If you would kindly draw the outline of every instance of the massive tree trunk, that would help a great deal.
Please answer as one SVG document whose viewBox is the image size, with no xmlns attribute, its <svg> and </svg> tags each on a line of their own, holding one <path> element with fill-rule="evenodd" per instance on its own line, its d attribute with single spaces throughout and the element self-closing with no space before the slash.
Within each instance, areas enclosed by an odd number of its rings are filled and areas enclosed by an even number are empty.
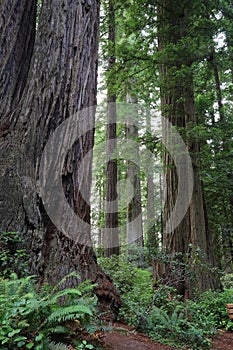
<svg viewBox="0 0 233 350">
<path fill-rule="evenodd" d="M 184 4 L 182 0 L 175 2 L 171 0 L 165 0 L 159 5 L 158 12 L 159 36 L 159 49 L 162 59 L 160 66 L 161 92 L 162 115 L 174 126 L 185 135 L 186 148 L 191 156 L 193 168 L 193 183 L 194 189 L 188 210 L 178 226 L 169 219 L 175 207 L 175 203 L 178 195 L 178 180 L 184 183 L 191 174 L 185 171 L 187 165 L 181 164 L 185 170 L 178 175 L 184 179 L 178 179 L 176 167 L 172 156 L 167 150 L 164 154 L 165 174 L 165 183 L 166 187 L 165 196 L 164 226 L 163 243 L 166 253 L 171 254 L 172 260 L 166 271 L 166 279 L 174 280 L 174 284 L 177 288 L 178 293 L 191 298 L 193 290 L 204 291 L 219 285 L 211 275 L 210 268 L 214 263 L 210 243 L 206 214 L 203 187 L 200 177 L 199 146 L 197 139 L 188 136 L 197 123 L 194 107 L 194 96 L 192 71 L 191 67 L 193 57 L 189 54 L 193 51 L 185 46 L 183 42 L 187 43 L 190 14 L 193 5 Z M 164 121 L 164 139 L 167 144 L 171 135 Z M 176 253 L 182 253 L 177 257 L 178 261 L 174 271 L 174 261 Z M 186 190 L 183 185 L 183 199 L 188 201 Z M 184 255 L 190 253 L 189 260 L 184 261 Z M 179 150 L 179 145 L 174 144 L 172 149 Z M 200 249 L 202 255 L 196 254 L 196 249 Z M 190 282 L 190 277 L 194 277 L 192 286 Z M 202 269 L 203 264 L 209 265 Z"/>
<path fill-rule="evenodd" d="M 0 11 L 1 15 L 0 20 L 0 54 L 1 58 L 0 63 L 0 119 L 0 136 L 7 134 L 15 109 L 21 98 L 26 84 L 28 73 L 34 45 L 36 22 L 36 0 L 32 0 L 29 4 L 26 0 L 11 1 L 3 0 L 0 6 Z"/>
<path fill-rule="evenodd" d="M 80 280 L 90 279 L 98 284 L 96 292 L 102 307 L 118 306 L 120 302 L 119 296 L 110 281 L 97 265 L 95 254 L 91 246 L 90 233 L 90 206 L 88 202 L 90 194 L 91 168 L 91 156 L 86 163 L 85 173 L 81 174 L 79 167 L 85 155 L 90 154 L 93 146 L 94 134 L 94 111 L 91 107 L 96 105 L 97 58 L 99 22 L 99 0 L 83 1 L 76 1 L 44 0 L 41 11 L 32 59 L 30 57 L 33 46 L 32 34 L 24 28 L 19 28 L 25 38 L 16 40 L 19 47 L 24 42 L 31 43 L 25 53 L 28 58 L 18 57 L 21 66 L 31 61 L 29 73 L 24 92 L 20 100 L 14 100 L 14 94 L 15 84 L 8 84 L 4 94 L 15 101 L 11 103 L 15 110 L 11 117 L 8 132 L 4 134 L 0 140 L 1 158 L 0 191 L 1 195 L 0 210 L 0 230 L 5 231 L 21 231 L 29 254 L 29 265 L 31 273 L 36 274 L 40 277 L 41 282 L 55 283 L 65 275 L 74 270 L 80 275 Z M 78 129 L 84 126 L 86 132 L 81 135 L 66 157 L 61 174 L 64 191 L 67 201 L 72 209 L 82 221 L 87 223 L 84 232 L 81 227 L 72 233 L 72 238 L 57 228 L 46 213 L 41 196 L 43 189 L 38 188 L 39 169 L 43 150 L 50 136 L 59 125 L 82 109 L 86 109 L 81 118 L 77 113 Z M 56 207 L 59 216 L 59 203 L 52 203 L 57 199 L 52 197 L 53 179 L 47 179 L 51 183 L 50 204 Z M 34 6 L 27 17 L 35 31 L 35 23 Z M 64 139 L 59 139 L 57 144 L 53 145 L 55 152 L 63 147 Z M 8 40 L 8 31 L 2 31 L 6 34 L 3 40 Z M 23 74 L 23 88 L 27 74 Z M 68 136 L 72 131 L 72 126 L 67 130 Z M 60 172 L 55 163 L 54 171 Z M 9 55 L 13 49 L 9 46 Z M 42 172 L 46 177 L 46 168 Z M 5 118 L 5 110 L 1 117 Z M 67 223 L 70 218 L 64 218 Z M 8 65 L 14 64 L 11 60 Z M 3 27 L 7 27 L 6 21 Z M 80 234 L 84 239 L 80 240 Z"/>
<path fill-rule="evenodd" d="M 0 135 L 1 156 L 0 179 L 0 221 L 1 219 L 0 229 L 8 231 L 11 230 L 20 230 L 24 225 L 24 216 L 23 204 L 18 175 L 19 161 L 21 157 L 21 143 L 17 133 L 12 131 L 14 125 L 19 115 L 19 105 L 25 88 L 33 50 L 36 26 L 36 1 L 31 1 L 29 7 L 26 0 L 24 1 L 15 0 L 11 2 L 7 1 L 3 1 L 1 8 L 1 38 L 1 58 L 0 95 L 1 99 L 0 108 L 0 120 L 1 124 Z"/>
</svg>

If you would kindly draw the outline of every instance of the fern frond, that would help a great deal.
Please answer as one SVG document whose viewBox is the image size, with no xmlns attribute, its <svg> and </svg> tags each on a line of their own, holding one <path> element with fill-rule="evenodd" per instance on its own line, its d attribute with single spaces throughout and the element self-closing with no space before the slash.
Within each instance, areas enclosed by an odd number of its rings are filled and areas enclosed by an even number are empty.
<svg viewBox="0 0 233 350">
<path fill-rule="evenodd" d="M 70 347 L 67 345 L 63 343 L 57 343 L 53 341 L 50 341 L 48 345 L 48 349 L 51 350 L 70 350 Z"/>
<path fill-rule="evenodd" d="M 79 284 L 78 288 L 82 294 L 92 291 L 93 291 L 93 289 L 97 286 L 99 285 L 96 282 L 95 284 L 90 280 L 86 280 L 84 281 L 83 282 Z"/>
<path fill-rule="evenodd" d="M 59 298 L 69 295 L 76 295 L 81 296 L 82 294 L 82 292 L 78 289 L 72 288 L 68 288 L 66 289 L 65 289 L 59 292 L 55 295 L 54 294 L 54 298 L 58 299 Z"/>
<path fill-rule="evenodd" d="M 81 282 L 80 275 L 76 273 L 78 272 L 76 272 L 74 271 L 70 273 L 66 276 L 61 279 L 56 286 L 52 289 L 52 293 L 53 293 L 61 289 L 64 285 L 66 281 L 70 279 L 75 278 L 77 279 L 77 281 Z"/>
<path fill-rule="evenodd" d="M 48 329 L 49 334 L 69 334 L 70 329 L 67 327 L 63 325 L 57 325 Z"/>
<path fill-rule="evenodd" d="M 164 326 L 169 327 L 170 325 L 170 317 L 165 310 L 163 310 L 157 307 L 154 307 L 153 310 L 154 310 L 156 315 L 159 319 L 164 325 Z"/>
<path fill-rule="evenodd" d="M 87 306 L 83 305 L 75 305 L 73 306 L 69 306 L 61 308 L 58 309 L 51 313 L 51 315 L 47 318 L 46 322 L 50 323 L 57 322 L 63 322 L 69 320 L 77 319 L 85 315 L 93 316 L 92 315 L 92 311 Z"/>
</svg>

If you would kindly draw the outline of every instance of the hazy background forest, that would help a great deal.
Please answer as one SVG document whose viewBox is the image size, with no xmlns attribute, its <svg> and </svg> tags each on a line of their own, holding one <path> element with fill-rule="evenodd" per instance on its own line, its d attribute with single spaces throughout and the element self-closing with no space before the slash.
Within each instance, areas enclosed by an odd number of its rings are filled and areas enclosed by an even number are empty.
<svg viewBox="0 0 233 350">
<path fill-rule="evenodd" d="M 101 334 L 115 330 L 111 322 L 116 321 L 132 326 L 159 342 L 185 349 L 211 349 L 212 340 L 218 329 L 233 330 L 233 324 L 227 313 L 226 304 L 233 303 L 233 120 L 232 116 L 233 66 L 233 3 L 229 0 L 193 1 L 107 0 L 64 1 L 52 0 L 2 0 L 0 7 L 0 101 L 0 233 L 0 304 L 0 349 L 103 349 Z"/>
</svg>

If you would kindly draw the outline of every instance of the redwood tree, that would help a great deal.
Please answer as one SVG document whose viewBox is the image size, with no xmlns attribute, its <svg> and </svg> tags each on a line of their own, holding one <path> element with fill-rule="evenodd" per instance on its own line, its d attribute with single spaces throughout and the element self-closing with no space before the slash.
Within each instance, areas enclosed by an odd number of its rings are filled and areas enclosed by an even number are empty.
<svg viewBox="0 0 233 350">
<path fill-rule="evenodd" d="M 187 297 L 192 296 L 192 290 L 197 289 L 201 292 L 213 287 L 218 287 L 218 283 L 211 273 L 211 269 L 214 265 L 214 258 L 211 250 L 203 187 L 200 177 L 199 145 L 194 131 L 197 124 L 197 118 L 195 113 L 194 102 L 193 64 L 197 58 L 195 49 L 197 33 L 193 36 L 191 29 L 200 7 L 194 2 L 187 3 L 182 0 L 175 2 L 171 0 L 163 0 L 158 7 L 158 19 L 160 62 L 161 100 L 162 115 L 175 127 L 182 133 L 192 161 L 194 176 L 193 180 L 194 189 L 189 208 L 177 228 L 169 219 L 174 208 L 177 197 L 178 184 L 177 171 L 174 161 L 168 151 L 164 153 L 165 180 L 166 188 L 164 219 L 165 224 L 163 238 L 163 244 L 166 252 L 172 256 L 172 260 L 166 272 L 166 279 L 173 279 L 179 293 Z M 175 270 L 175 276 L 172 276 L 175 263 L 173 259 L 176 253 L 179 253 L 179 265 Z M 190 174 L 185 171 L 181 181 L 185 181 Z M 164 125 L 164 136 L 169 137 L 169 132 Z M 195 279 L 190 283 L 190 272 L 194 273 Z M 184 261 L 185 253 L 190 255 L 189 261 Z M 201 254 L 196 255 L 196 248 Z M 185 192 L 183 199 L 187 199 Z M 206 264 L 206 269 L 201 267 Z"/>
<path fill-rule="evenodd" d="M 38 186 L 39 168 L 43 150 L 50 136 L 62 122 L 81 110 L 96 105 L 97 58 L 99 25 L 99 0 L 84 1 L 78 0 L 67 1 L 53 0 L 43 0 L 37 29 L 36 31 L 35 1 L 30 1 L 30 7 L 27 1 L 13 0 L 11 7 L 8 1 L 2 1 L 1 38 L 2 55 L 1 81 L 6 82 L 0 86 L 1 102 L 1 130 L 0 147 L 1 151 L 0 204 L 0 230 L 5 231 L 20 231 L 29 255 L 29 266 L 31 273 L 39 275 L 41 281 L 55 283 L 65 275 L 74 270 L 80 275 L 80 280 L 90 279 L 98 284 L 96 292 L 102 307 L 119 306 L 120 299 L 115 289 L 106 275 L 102 272 L 97 264 L 95 253 L 90 245 L 84 245 L 66 236 L 63 232 L 59 231 L 46 213 Z M 91 177 L 91 162 L 87 163 L 84 176 L 78 177 L 79 166 L 84 156 L 92 149 L 94 136 L 93 128 L 79 138 L 66 157 L 61 175 L 65 196 L 71 208 L 85 223 L 90 223 L 90 207 L 88 201 Z M 88 108 L 82 124 L 93 125 L 94 116 L 93 108 Z M 82 233 L 90 243 L 90 225 L 86 225 L 87 230 Z M 84 200 L 80 188 L 84 185 L 86 191 Z M 34 45 L 35 30 L 36 36 Z"/>
<path fill-rule="evenodd" d="M 120 243 L 119 244 L 118 213 L 118 203 L 117 182 L 118 178 L 117 165 L 117 159 L 114 158 L 114 150 L 116 153 L 117 141 L 117 126 L 116 95 L 114 91 L 114 86 L 112 74 L 114 70 L 116 62 L 116 53 L 115 51 L 116 39 L 115 5 L 113 0 L 109 0 L 107 13 L 108 17 L 108 66 L 107 89 L 107 100 L 108 104 L 107 109 L 107 134 L 106 132 L 107 143 L 106 156 L 107 156 L 106 179 L 106 227 L 104 241 L 105 255 L 109 257 L 114 254 L 118 256 L 120 251 L 119 247 Z"/>
</svg>

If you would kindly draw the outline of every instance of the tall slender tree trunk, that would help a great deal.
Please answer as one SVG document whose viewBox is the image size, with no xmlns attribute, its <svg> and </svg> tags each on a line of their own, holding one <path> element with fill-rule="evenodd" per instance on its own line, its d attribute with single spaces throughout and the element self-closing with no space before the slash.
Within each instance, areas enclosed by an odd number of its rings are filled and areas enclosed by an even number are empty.
<svg viewBox="0 0 233 350">
<path fill-rule="evenodd" d="M 158 247 L 158 236 L 156 235 L 155 220 L 156 213 L 155 212 L 155 192 L 154 177 L 153 170 L 150 163 L 152 159 L 148 159 L 147 162 L 147 179 L 146 177 L 147 187 L 146 191 L 147 197 L 147 211 L 146 226 L 149 255 L 149 256 L 150 261 L 155 254 L 156 254 Z M 149 137 L 150 139 L 151 129 L 151 118 L 149 113 L 147 111 L 146 118 L 146 132 L 149 133 Z M 149 141 L 147 146 L 150 151 L 150 141 Z"/>
<path fill-rule="evenodd" d="M 220 120 L 222 122 L 224 122 L 225 117 L 224 114 L 223 102 L 221 86 L 220 78 L 219 74 L 218 65 L 216 58 L 216 54 L 214 46 L 214 42 L 213 45 L 211 49 L 210 56 L 209 60 L 212 67 L 214 73 L 215 85 L 216 94 L 217 98 L 218 108 Z"/>
<path fill-rule="evenodd" d="M 214 280 L 208 268 L 201 269 L 201 264 L 196 263 L 194 258 L 193 263 L 188 266 L 184 259 L 184 254 L 188 253 L 195 256 L 195 250 L 200 248 L 205 263 L 211 267 L 214 265 L 214 258 L 211 250 L 205 206 L 203 187 L 200 177 L 199 146 L 197 140 L 189 138 L 187 132 L 197 125 L 197 120 L 194 108 L 194 101 L 193 80 L 191 67 L 192 57 L 189 56 L 189 52 L 179 51 L 179 45 L 184 50 L 181 39 L 187 39 L 191 5 L 186 4 L 181 0 L 177 2 L 170 0 L 163 0 L 158 8 L 159 40 L 159 50 L 163 59 L 160 65 L 161 93 L 161 101 L 163 118 L 167 118 L 172 125 L 186 132 L 186 146 L 189 151 L 193 163 L 194 179 L 194 189 L 189 208 L 178 227 L 172 227 L 172 223 L 169 231 L 163 233 L 163 244 L 166 252 L 173 257 L 170 265 L 167 269 L 167 278 L 174 279 L 174 285 L 177 287 L 178 293 L 187 297 L 191 297 L 194 290 L 204 291 L 214 287 L 218 287 L 218 281 Z M 177 196 L 178 180 L 174 162 L 170 154 L 166 151 L 164 154 L 165 182 L 166 187 L 165 196 L 165 208 L 164 213 L 165 231 L 171 214 L 174 208 Z M 176 275 L 172 277 L 173 261 L 176 253 L 183 253 L 178 257 L 179 263 L 179 267 L 176 271 Z M 195 274 L 195 281 L 190 284 L 189 275 L 190 271 Z M 165 126 L 163 131 L 166 138 L 169 133 Z M 173 48 L 177 48 L 178 54 L 174 56 Z M 181 176 L 190 176 L 186 173 Z M 183 197 L 186 198 L 186 192 Z"/>
<path fill-rule="evenodd" d="M 40 277 L 41 282 L 47 281 L 53 284 L 70 272 L 75 270 L 80 276 L 80 280 L 90 279 L 99 284 L 96 288 L 96 293 L 103 308 L 107 309 L 111 306 L 116 309 L 120 303 L 120 298 L 107 276 L 102 272 L 97 264 L 95 253 L 90 245 L 90 226 L 86 224 L 86 231 L 78 230 L 72 236 L 79 238 L 81 234 L 89 244 L 85 245 L 68 237 L 55 226 L 48 216 L 42 203 L 41 192 L 38 186 L 39 169 L 42 153 L 50 135 L 66 119 L 73 116 L 79 111 L 86 108 L 82 120 L 77 120 L 78 126 L 85 125 L 87 131 L 89 125 L 93 127 L 79 138 L 66 157 L 61 176 L 65 195 L 68 203 L 78 217 L 88 224 L 90 224 L 90 206 L 88 202 L 90 194 L 91 170 L 91 158 L 86 164 L 85 174 L 79 174 L 79 167 L 85 155 L 92 150 L 94 137 L 94 107 L 96 103 L 97 60 L 99 21 L 99 0 L 83 1 L 70 1 L 44 0 L 41 11 L 32 59 L 30 55 L 32 47 L 23 53 L 28 57 L 19 56 L 19 62 L 23 67 L 25 62 L 31 62 L 29 73 L 24 75 L 26 83 L 21 99 L 11 103 L 16 109 L 10 120 L 9 131 L 0 138 L 1 162 L 0 191 L 1 195 L 0 212 L 0 227 L 2 231 L 21 231 L 27 250 L 30 255 L 29 260 L 30 271 Z M 26 36 L 18 42 L 20 35 L 16 41 L 19 48 L 23 41 L 34 43 L 27 36 L 33 37 L 25 28 L 20 28 L 21 35 Z M 14 94 L 15 85 L 8 84 L 5 92 L 11 99 Z M 32 10 L 26 21 L 32 22 L 35 31 L 35 14 L 31 1 Z M 3 26 L 4 40 L 8 39 L 7 20 Z M 25 3 L 25 7 L 21 12 L 28 11 L 28 2 L 22 2 L 14 0 L 14 4 Z M 61 149 L 64 140 L 59 140 L 58 144 L 54 145 L 54 149 Z M 51 195 L 51 206 L 55 199 Z M 81 196 L 85 189 L 85 199 Z M 13 47 L 8 48 L 10 55 Z M 55 203 L 58 209 L 60 203 Z M 9 61 L 10 66 L 15 62 Z"/>
<path fill-rule="evenodd" d="M 108 68 L 110 75 L 107 82 L 107 100 L 108 104 L 107 109 L 107 153 L 106 151 L 107 158 L 106 181 L 106 226 L 104 242 L 105 246 L 105 255 L 110 256 L 114 254 L 119 256 L 119 242 L 118 219 L 118 203 L 117 182 L 118 178 L 117 169 L 117 158 L 114 159 L 114 152 L 116 152 L 117 144 L 117 127 L 116 96 L 114 92 L 114 84 L 112 74 L 111 74 L 115 66 L 116 60 L 115 46 L 116 44 L 116 30 L 115 15 L 114 0 L 109 0 L 108 13 L 108 41 L 109 49 Z"/>
<path fill-rule="evenodd" d="M 127 179 L 134 192 L 132 198 L 129 202 L 127 206 L 127 241 L 129 245 L 128 253 L 132 252 L 131 251 L 130 247 L 133 243 L 140 247 L 144 247 L 143 230 L 142 216 L 141 193 L 140 166 L 139 165 L 140 161 L 139 156 L 139 147 L 138 136 L 139 138 L 138 129 L 139 125 L 138 118 L 139 118 L 137 108 L 138 101 L 137 97 L 133 97 L 129 92 L 126 97 L 127 103 L 132 103 L 133 117 L 133 124 L 129 118 L 126 128 L 126 137 L 130 142 L 130 140 L 134 141 L 134 145 L 135 145 L 131 151 L 133 156 L 134 161 L 130 160 L 127 163 Z M 131 194 L 131 189 L 129 192 L 129 197 Z M 139 220 L 134 220 L 139 217 Z"/>
</svg>

